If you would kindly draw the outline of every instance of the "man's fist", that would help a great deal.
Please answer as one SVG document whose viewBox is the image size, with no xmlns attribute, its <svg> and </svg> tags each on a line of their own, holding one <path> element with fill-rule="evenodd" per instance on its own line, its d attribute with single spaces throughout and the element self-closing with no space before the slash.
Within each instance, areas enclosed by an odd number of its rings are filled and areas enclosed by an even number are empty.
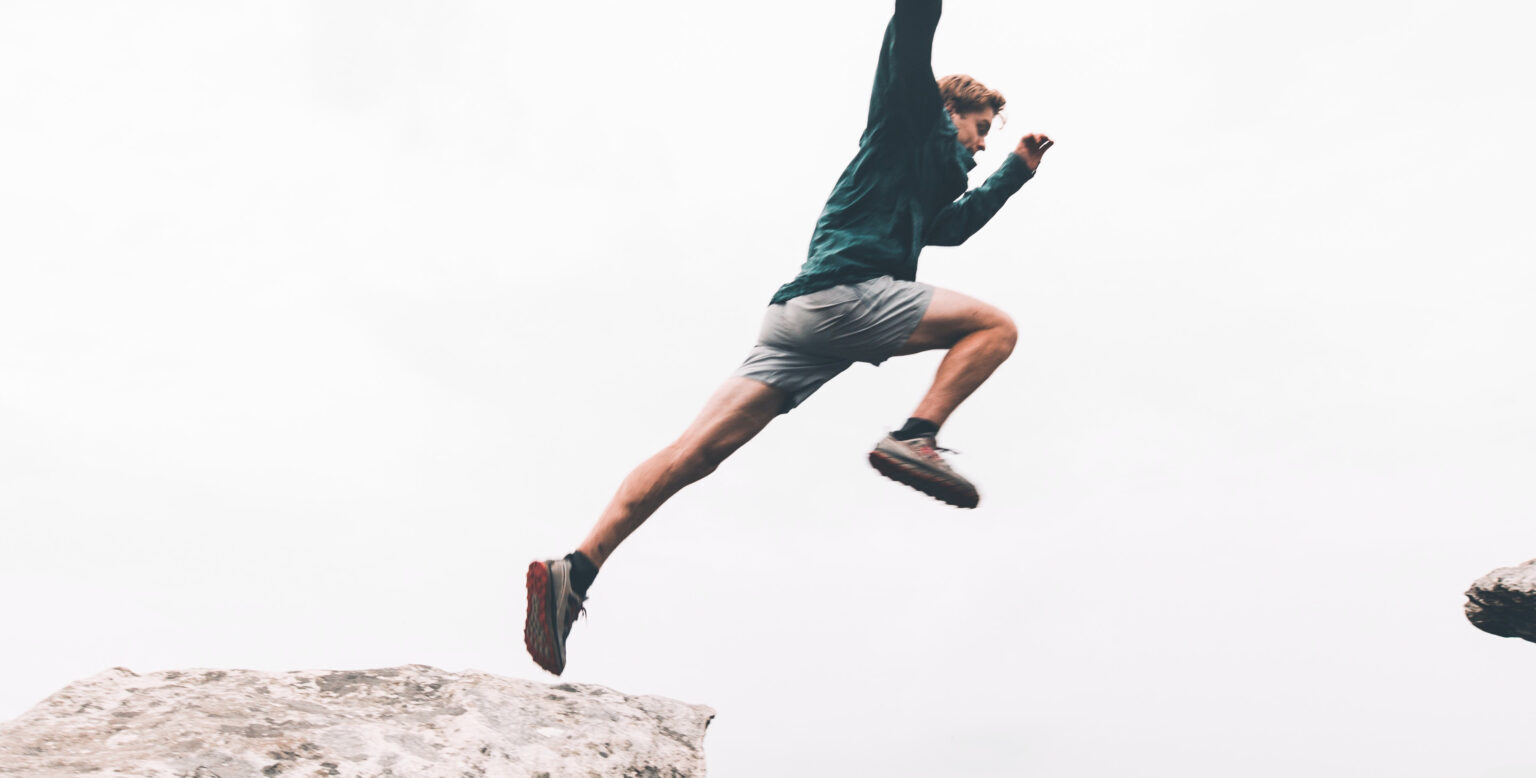
<svg viewBox="0 0 1536 778">
<path fill-rule="evenodd" d="M 1041 134 L 1030 134 L 1022 137 L 1013 153 L 1022 159 L 1031 171 L 1037 170 L 1044 153 L 1055 143 L 1048 136 Z"/>
</svg>

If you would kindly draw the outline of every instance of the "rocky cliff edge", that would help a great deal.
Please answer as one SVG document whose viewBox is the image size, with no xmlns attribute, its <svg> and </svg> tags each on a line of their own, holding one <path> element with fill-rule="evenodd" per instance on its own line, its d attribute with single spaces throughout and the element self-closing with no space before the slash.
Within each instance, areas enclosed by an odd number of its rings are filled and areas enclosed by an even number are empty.
<svg viewBox="0 0 1536 778">
<path fill-rule="evenodd" d="M 652 696 L 630 696 L 596 685 L 538 683 L 473 672 L 455 673 L 414 665 L 376 670 L 269 673 L 243 670 L 174 671 L 140 675 L 120 667 L 68 686 L 11 723 L 0 724 L 0 776 L 47 778 L 82 775 L 151 778 L 401 777 L 506 778 L 622 777 L 627 778 L 691 778 L 704 775 L 703 737 L 714 712 L 710 708 Z"/>
</svg>

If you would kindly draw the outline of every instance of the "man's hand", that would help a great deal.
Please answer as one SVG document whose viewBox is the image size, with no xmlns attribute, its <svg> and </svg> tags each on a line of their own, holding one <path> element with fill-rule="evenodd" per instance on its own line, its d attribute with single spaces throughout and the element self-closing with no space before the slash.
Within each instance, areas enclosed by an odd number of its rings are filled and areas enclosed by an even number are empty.
<svg viewBox="0 0 1536 778">
<path fill-rule="evenodd" d="M 1044 154 L 1054 143 L 1048 136 L 1041 134 L 1030 134 L 1022 137 L 1013 153 L 1022 159 L 1031 171 L 1036 171 Z"/>
</svg>

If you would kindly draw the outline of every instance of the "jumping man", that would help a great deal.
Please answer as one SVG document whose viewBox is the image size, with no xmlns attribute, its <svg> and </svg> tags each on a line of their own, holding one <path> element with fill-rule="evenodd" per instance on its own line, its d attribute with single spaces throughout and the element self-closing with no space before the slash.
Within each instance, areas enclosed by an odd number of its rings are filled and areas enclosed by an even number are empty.
<svg viewBox="0 0 1536 778">
<path fill-rule="evenodd" d="M 1042 134 L 1027 135 L 982 186 L 966 192 L 968 174 L 1005 99 L 964 74 L 935 80 L 930 63 L 933 38 L 941 12 L 941 0 L 898 0 L 884 37 L 867 122 L 857 154 L 839 179 L 818 221 L 806 261 L 797 277 L 777 291 L 770 301 L 756 347 L 676 441 L 632 470 L 579 548 L 562 559 L 532 562 L 527 573 L 526 646 L 538 665 L 558 676 L 566 665 L 566 640 L 593 580 L 614 549 L 679 489 L 708 475 L 778 415 L 789 411 L 857 360 L 877 365 L 890 357 L 946 348 L 932 386 L 903 427 L 877 442 L 868 459 L 879 473 L 952 505 L 970 509 L 979 503 L 978 491 L 941 458 L 935 436 L 951 414 L 1011 353 L 1017 336 L 1013 322 L 999 309 L 970 297 L 914 281 L 919 253 L 925 245 L 956 246 L 980 229 L 1034 173 L 1052 141 Z"/>
</svg>

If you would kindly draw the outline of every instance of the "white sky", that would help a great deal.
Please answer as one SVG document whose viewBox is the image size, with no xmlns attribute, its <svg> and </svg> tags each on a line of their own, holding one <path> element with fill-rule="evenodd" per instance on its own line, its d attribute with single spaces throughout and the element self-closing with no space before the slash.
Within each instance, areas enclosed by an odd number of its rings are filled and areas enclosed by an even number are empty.
<svg viewBox="0 0 1536 778">
<path fill-rule="evenodd" d="M 926 252 L 920 278 L 977 295 L 1011 311 L 1023 333 L 1014 357 L 951 422 L 942 438 L 983 491 L 982 509 L 958 512 L 877 477 L 863 454 L 918 401 L 937 354 L 854 368 L 667 507 L 612 559 L 572 640 L 568 679 L 716 706 L 708 754 L 715 776 L 842 775 L 1530 778 L 1536 646 L 1480 634 L 1461 617 L 1462 590 L 1485 571 L 1536 556 L 1535 310 L 1532 7 L 1519 2 L 1029 3 L 953 0 L 938 30 L 935 71 L 971 73 L 1010 96 L 1010 120 L 980 159 L 977 182 L 1030 130 L 1058 140 L 1038 175 L 968 246 Z M 11 718 L 68 682 L 106 669 L 378 667 L 412 662 L 544 679 L 520 646 L 525 563 L 573 548 L 627 469 L 673 437 L 751 346 L 763 303 L 798 267 L 823 200 L 856 146 L 889 3 L 367 2 L 7 2 L 0 11 L 0 283 L 0 719 Z"/>
</svg>

